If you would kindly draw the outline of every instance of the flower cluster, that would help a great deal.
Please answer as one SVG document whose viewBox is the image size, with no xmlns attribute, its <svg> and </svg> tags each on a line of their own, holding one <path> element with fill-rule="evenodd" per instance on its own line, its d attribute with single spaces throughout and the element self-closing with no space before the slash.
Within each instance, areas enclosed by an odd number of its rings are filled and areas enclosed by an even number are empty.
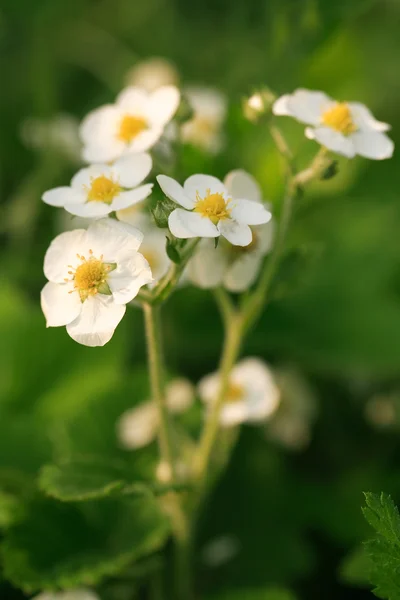
<svg viewBox="0 0 400 600">
<path fill-rule="evenodd" d="M 152 192 L 154 183 L 147 181 L 153 170 L 152 148 L 162 139 L 172 147 L 180 141 L 192 144 L 212 153 L 222 149 L 222 126 L 227 110 L 226 98 L 216 90 L 188 86 L 184 97 L 190 101 L 193 111 L 184 123 L 177 118 L 181 92 L 171 83 L 177 79 L 171 70 L 166 70 L 157 63 L 146 66 L 145 71 L 130 73 L 130 81 L 136 82 L 120 93 L 115 102 L 93 110 L 81 123 L 79 131 L 83 145 L 82 158 L 90 164 L 76 172 L 69 186 L 56 187 L 43 194 L 43 201 L 50 206 L 63 207 L 70 215 L 88 220 L 88 228 L 63 233 L 52 242 L 45 258 L 44 271 L 48 281 L 42 292 L 42 307 L 49 327 L 65 325 L 70 336 L 81 344 L 94 346 L 106 344 L 124 314 L 127 304 L 137 296 L 142 286 L 149 286 L 150 292 L 167 273 L 172 260 L 180 260 L 179 251 L 176 257 L 168 252 L 165 238 L 182 250 L 189 238 L 203 238 L 186 261 L 183 280 L 203 288 L 225 287 L 230 292 L 241 293 L 256 283 L 266 255 L 274 248 L 274 221 L 257 182 L 251 175 L 240 169 L 230 172 L 223 181 L 213 175 L 197 174 L 189 176 L 182 185 L 171 176 L 157 174 L 156 179 L 169 204 L 164 222 L 156 227 L 146 204 Z M 356 102 L 336 102 L 323 93 L 301 89 L 274 100 L 271 91 L 253 95 L 248 102 L 257 112 L 256 123 L 261 113 L 271 111 L 275 115 L 288 115 L 306 124 L 306 136 L 319 142 L 324 148 L 351 158 L 356 154 L 375 159 L 389 158 L 393 151 L 393 143 L 386 134 L 390 126 L 376 120 L 366 107 Z M 164 135 L 172 124 L 179 133 Z"/>
</svg>

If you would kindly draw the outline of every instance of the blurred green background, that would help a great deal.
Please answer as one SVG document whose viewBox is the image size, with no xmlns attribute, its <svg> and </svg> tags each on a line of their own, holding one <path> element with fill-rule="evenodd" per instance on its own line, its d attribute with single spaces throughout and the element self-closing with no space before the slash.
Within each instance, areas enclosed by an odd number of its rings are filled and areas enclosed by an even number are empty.
<svg viewBox="0 0 400 600">
<path fill-rule="evenodd" d="M 75 452 L 122 457 L 136 469 L 139 460 L 117 448 L 114 428 L 117 417 L 146 394 L 136 382 L 146 357 L 140 311 L 131 309 L 108 345 L 99 349 L 80 347 L 69 338 L 63 328 L 46 330 L 39 304 L 39 292 L 45 281 L 42 271 L 44 251 L 62 226 L 60 212 L 40 202 L 44 190 L 67 183 L 80 163 L 52 145 L 39 148 L 26 143 L 26 120 L 66 113 L 80 119 L 90 110 L 112 100 L 126 82 L 126 72 L 139 61 L 152 56 L 162 56 L 176 64 L 183 85 L 198 83 L 221 89 L 230 98 L 226 150 L 214 158 L 190 147 L 184 153 L 186 176 L 195 171 L 223 176 L 232 168 L 244 167 L 259 179 L 266 197 L 277 207 L 282 193 L 282 165 L 265 128 L 244 121 L 240 100 L 259 86 L 267 85 L 280 94 L 301 87 L 320 89 L 337 98 L 365 102 L 379 119 L 392 124 L 391 138 L 400 143 L 400 80 L 397 73 L 400 56 L 400 1 L 394 0 L 153 0 L 2 0 L 0 9 L 1 113 L 0 208 L 1 260 L 0 327 L 0 486 L 19 498 L 20 490 L 33 485 L 39 468 L 45 463 Z M 296 451 L 265 437 L 265 432 L 245 427 L 229 468 L 204 513 L 198 547 L 219 536 L 233 536 L 239 547 L 234 557 L 222 566 L 205 567 L 198 552 L 198 585 L 204 593 L 269 584 L 286 585 L 301 599 L 360 599 L 372 597 L 356 549 L 370 532 L 361 515 L 362 491 L 387 491 L 400 501 L 400 376 L 400 239 L 399 164 L 396 152 L 392 160 L 376 162 L 359 159 L 339 162 L 339 175 L 329 182 L 313 184 L 299 206 L 291 236 L 291 251 L 277 282 L 273 302 L 246 343 L 244 354 L 262 356 L 277 368 L 294 368 L 313 390 L 318 407 L 309 442 Z M 163 312 L 169 369 L 194 381 L 215 368 L 223 332 L 210 294 L 185 287 L 176 293 Z M 303 138 L 302 126 L 282 118 L 282 127 L 305 165 L 318 147 Z M 24 595 L 0 578 L 0 598 L 21 599 Z"/>
</svg>

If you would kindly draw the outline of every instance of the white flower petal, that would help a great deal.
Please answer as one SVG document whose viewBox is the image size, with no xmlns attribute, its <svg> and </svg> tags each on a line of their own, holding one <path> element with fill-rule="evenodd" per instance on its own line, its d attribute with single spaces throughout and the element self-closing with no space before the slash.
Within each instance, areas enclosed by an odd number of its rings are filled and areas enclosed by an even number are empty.
<svg viewBox="0 0 400 600">
<path fill-rule="evenodd" d="M 162 136 L 163 130 L 160 126 L 153 126 L 148 129 L 144 130 L 137 135 L 126 147 L 126 152 L 129 153 L 143 152 L 151 148 L 160 138 Z"/>
<path fill-rule="evenodd" d="M 122 155 L 126 147 L 125 143 L 119 140 L 115 136 L 111 136 L 101 141 L 98 145 L 94 143 L 83 147 L 82 156 L 85 161 L 91 163 L 98 163 L 112 161 Z"/>
<path fill-rule="evenodd" d="M 233 200 L 231 214 L 232 219 L 242 224 L 253 225 L 258 225 L 267 223 L 271 220 L 272 216 L 270 212 L 262 203 L 244 199 Z"/>
<path fill-rule="evenodd" d="M 319 127 L 315 129 L 311 128 L 306 128 L 305 133 L 309 139 L 313 139 L 317 141 L 328 149 L 345 156 L 348 158 L 353 158 L 356 153 L 354 145 L 352 140 L 352 136 L 347 137 L 329 127 Z"/>
<path fill-rule="evenodd" d="M 69 213 L 79 217 L 90 218 L 99 218 L 104 217 L 114 210 L 111 204 L 95 201 L 90 202 L 85 202 L 81 204 L 66 204 L 64 207 Z"/>
<path fill-rule="evenodd" d="M 138 153 L 132 154 L 127 154 L 120 158 L 114 163 L 113 168 L 117 174 L 120 185 L 126 188 L 133 188 L 140 184 L 149 174 L 152 168 L 152 159 L 149 153 Z"/>
<path fill-rule="evenodd" d="M 227 253 L 222 246 L 215 247 L 214 241 L 210 240 L 202 240 L 198 248 L 188 264 L 187 270 L 187 274 L 191 282 L 201 288 L 206 289 L 210 289 L 221 284 L 225 272 L 228 267 L 228 258 Z"/>
<path fill-rule="evenodd" d="M 218 225 L 218 229 L 221 235 L 225 237 L 231 244 L 241 246 L 246 246 L 250 244 L 252 240 L 252 232 L 250 228 L 247 224 L 240 224 L 235 221 L 231 219 L 228 219 L 219 221 Z"/>
<path fill-rule="evenodd" d="M 163 86 L 154 91 L 150 96 L 147 108 L 147 113 L 150 120 L 153 123 L 163 126 L 172 119 L 178 108 L 180 101 L 180 92 L 176 87 L 171 85 L 172 86 Z"/>
<path fill-rule="evenodd" d="M 324 92 L 299 89 L 289 98 L 288 103 L 289 109 L 295 118 L 302 122 L 312 125 L 318 125 L 320 122 L 322 113 L 337 103 L 324 93 Z"/>
<path fill-rule="evenodd" d="M 71 187 L 75 189 L 80 191 L 85 192 L 85 196 L 88 194 L 84 191 L 91 186 L 91 180 L 104 175 L 106 176 L 110 174 L 111 170 L 109 165 L 103 164 L 94 164 L 79 170 L 74 176 L 71 181 Z"/>
<path fill-rule="evenodd" d="M 57 236 L 51 243 L 45 255 L 44 262 L 44 274 L 48 280 L 57 283 L 64 283 L 66 278 L 70 278 L 68 272 L 70 269 L 67 265 L 75 265 L 79 262 L 77 258 L 76 254 L 82 252 L 82 249 L 85 245 L 87 233 L 83 228 L 71 231 L 65 232 Z"/>
<path fill-rule="evenodd" d="M 167 383 L 165 389 L 166 403 L 168 408 L 172 413 L 177 414 L 183 413 L 193 405 L 194 399 L 194 388 L 190 381 L 184 378 L 177 378 Z"/>
<path fill-rule="evenodd" d="M 378 160 L 388 159 L 392 156 L 394 149 L 394 143 L 385 133 L 377 131 L 356 131 L 351 137 L 357 154 L 366 158 Z"/>
<path fill-rule="evenodd" d="M 220 378 L 218 373 L 213 373 L 206 376 L 201 379 L 198 385 L 198 390 L 201 400 L 207 403 L 212 404 L 216 399 L 219 392 L 220 382 Z"/>
<path fill-rule="evenodd" d="M 146 225 L 148 221 L 148 215 L 144 211 L 145 201 L 134 205 L 127 208 L 116 211 L 116 215 L 118 220 L 129 224 L 141 230 L 143 229 L 144 225 Z"/>
<path fill-rule="evenodd" d="M 119 257 L 123 258 L 130 255 L 138 250 L 143 239 L 143 235 L 139 230 L 128 224 L 112 219 L 107 218 L 91 223 L 87 231 L 86 244 L 90 250 L 92 249 L 94 256 L 104 255 L 104 262 L 116 262 Z"/>
<path fill-rule="evenodd" d="M 285 94 L 279 98 L 275 101 L 272 107 L 272 111 L 274 115 L 281 116 L 293 116 L 289 108 L 288 102 L 291 96 L 290 94 Z"/>
<path fill-rule="evenodd" d="M 248 410 L 246 402 L 237 402 L 227 403 L 223 405 L 220 417 L 220 423 L 222 427 L 232 427 L 238 425 L 247 421 L 248 415 Z"/>
<path fill-rule="evenodd" d="M 258 202 L 262 202 L 262 195 L 260 187 L 254 177 L 245 171 L 240 169 L 229 172 L 225 179 L 224 184 L 230 195 L 234 198 L 243 198 Z"/>
<path fill-rule="evenodd" d="M 223 280 L 224 286 L 230 291 L 236 293 L 242 292 L 248 289 L 256 280 L 262 264 L 262 256 L 258 253 L 249 251 L 248 253 L 245 253 L 236 260 L 233 263 L 226 271 Z"/>
<path fill-rule="evenodd" d="M 115 211 L 126 208 L 141 202 L 150 195 L 152 191 L 153 185 L 151 182 L 150 184 L 146 184 L 131 190 L 120 192 L 118 196 L 116 196 L 111 205 L 111 210 Z"/>
<path fill-rule="evenodd" d="M 148 401 L 124 413 L 119 420 L 117 425 L 118 437 L 122 446 L 128 449 L 134 449 L 143 447 L 151 443 L 156 437 L 158 429 L 158 414 L 157 407 L 154 402 Z"/>
<path fill-rule="evenodd" d="M 114 303 L 112 296 L 107 296 L 100 294 L 90 297 L 82 303 L 82 309 L 79 317 L 67 325 L 67 331 L 71 338 L 80 344 L 92 347 L 102 346 L 110 340 L 113 334 L 115 329 L 125 314 L 126 306 Z"/>
<path fill-rule="evenodd" d="M 60 284 L 49 282 L 43 288 L 41 292 L 41 307 L 46 319 L 46 326 L 51 327 L 64 326 L 77 318 L 80 313 L 82 306 L 78 293 L 74 291 L 72 284 L 65 283 Z"/>
<path fill-rule="evenodd" d="M 177 181 L 170 177 L 163 175 L 158 175 L 156 178 L 162 190 L 167 197 L 171 200 L 177 203 L 185 208 L 190 210 L 195 206 L 195 202 L 186 195 L 184 189 Z"/>
<path fill-rule="evenodd" d="M 384 132 L 389 130 L 391 128 L 389 124 L 376 120 L 370 110 L 363 104 L 356 102 L 350 102 L 348 104 L 351 110 L 352 119 L 357 127 L 362 130 L 366 129 Z"/>
<path fill-rule="evenodd" d="M 125 113 L 135 116 L 142 116 L 146 115 L 149 101 L 149 94 L 144 90 L 137 87 L 131 86 L 121 91 L 116 100 L 116 103 L 123 115 Z"/>
<path fill-rule="evenodd" d="M 264 419 L 275 411 L 280 401 L 280 392 L 272 373 L 266 364 L 261 360 L 257 358 L 247 358 L 236 365 L 232 371 L 232 380 L 236 383 L 244 387 L 246 391 L 249 414 L 250 420 L 257 420 Z"/>
<path fill-rule="evenodd" d="M 186 195 L 194 202 L 196 202 L 198 194 L 203 199 L 209 191 L 211 194 L 218 193 L 222 193 L 227 200 L 228 195 L 227 191 L 223 183 L 215 177 L 209 175 L 195 174 L 186 179 L 183 187 Z"/>
<path fill-rule="evenodd" d="M 89 113 L 80 126 L 80 135 L 84 144 L 83 155 L 84 159 L 90 162 L 108 162 L 116 159 L 121 155 L 125 147 L 125 143 L 117 138 L 118 129 L 120 121 L 123 115 L 118 107 L 114 105 L 106 105 Z"/>
<path fill-rule="evenodd" d="M 175 209 L 170 215 L 168 220 L 170 232 L 177 237 L 184 239 L 198 237 L 209 237 L 213 238 L 219 236 L 219 232 L 217 228 L 209 219 L 202 216 L 198 213 L 187 211 L 183 209 Z"/>
<path fill-rule="evenodd" d="M 110 273 L 107 280 L 109 286 L 112 292 L 115 303 L 120 304 L 125 304 L 131 301 L 138 293 L 141 287 L 153 281 L 152 273 L 149 264 L 142 254 L 135 252 L 130 256 L 125 258 L 117 263 L 117 268 Z"/>
<path fill-rule="evenodd" d="M 86 193 L 75 190 L 70 187 L 62 186 L 64 187 L 58 187 L 47 191 L 43 194 L 42 199 L 46 204 L 56 207 L 61 207 L 67 204 L 74 204 L 79 205 L 85 202 L 86 198 Z"/>
<path fill-rule="evenodd" d="M 256 239 L 256 244 L 255 253 L 261 254 L 263 256 L 268 253 L 271 249 L 273 245 L 274 238 L 275 232 L 275 222 L 273 218 L 266 224 L 259 226 L 253 228 L 253 236 L 255 233 Z"/>
</svg>

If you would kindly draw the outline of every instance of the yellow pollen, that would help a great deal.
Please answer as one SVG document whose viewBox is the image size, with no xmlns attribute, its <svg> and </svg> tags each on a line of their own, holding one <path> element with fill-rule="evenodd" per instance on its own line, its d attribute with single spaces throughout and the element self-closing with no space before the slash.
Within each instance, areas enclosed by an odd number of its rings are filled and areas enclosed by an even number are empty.
<svg viewBox="0 0 400 600">
<path fill-rule="evenodd" d="M 147 121 L 143 117 L 130 115 L 125 115 L 121 121 L 117 137 L 122 141 L 128 143 L 132 141 L 140 133 L 148 128 Z"/>
<path fill-rule="evenodd" d="M 352 119 L 351 112 L 347 103 L 339 103 L 327 110 L 322 115 L 322 124 L 331 128 L 345 135 L 348 135 L 354 132 L 357 128 Z"/>
<path fill-rule="evenodd" d="M 78 291 L 81 301 L 84 302 L 89 296 L 93 296 L 99 293 L 110 293 L 107 283 L 107 275 L 115 266 L 111 264 L 105 264 L 102 259 L 103 257 L 99 259 L 92 256 L 92 252 L 89 251 L 90 256 L 88 260 L 84 256 L 78 255 L 78 258 L 83 262 L 75 270 L 74 272 L 69 271 L 69 274 L 73 275 L 72 279 L 74 283 L 74 291 Z"/>
<path fill-rule="evenodd" d="M 87 202 L 104 202 L 110 205 L 114 198 L 120 194 L 122 188 L 120 186 L 116 181 L 103 175 L 95 178 L 91 178 L 90 188 L 84 187 L 85 191 L 87 191 Z"/>
<path fill-rule="evenodd" d="M 244 387 L 239 384 L 232 382 L 230 382 L 226 395 L 226 402 L 237 402 L 242 400 L 244 395 Z"/>
<path fill-rule="evenodd" d="M 230 210 L 228 207 L 230 200 L 226 201 L 221 193 L 213 193 L 212 195 L 209 189 L 207 189 L 205 198 L 201 198 L 199 192 L 196 193 L 196 204 L 194 208 L 194 211 L 202 215 L 201 216 L 209 218 L 215 225 L 218 221 L 226 219 L 230 217 Z"/>
</svg>

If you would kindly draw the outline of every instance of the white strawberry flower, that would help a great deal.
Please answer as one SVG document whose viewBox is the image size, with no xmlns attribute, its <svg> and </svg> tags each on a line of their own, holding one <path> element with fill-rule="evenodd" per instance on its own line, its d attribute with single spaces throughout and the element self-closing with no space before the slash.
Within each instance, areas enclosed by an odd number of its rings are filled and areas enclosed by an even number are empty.
<svg viewBox="0 0 400 600">
<path fill-rule="evenodd" d="M 247 290 L 256 280 L 265 256 L 271 250 L 273 242 L 273 219 L 265 224 L 251 227 L 253 237 L 251 243 L 246 247 L 233 246 L 222 240 L 216 249 L 213 240 L 203 239 L 200 243 L 189 263 L 186 272 L 188 279 L 195 285 L 204 289 L 209 289 L 222 285 L 229 291 L 238 293 Z M 247 198 L 256 202 L 262 202 L 262 195 L 260 187 L 254 178 L 243 170 L 231 171 L 227 178 L 228 187 Z"/>
<path fill-rule="evenodd" d="M 169 217 L 169 229 L 176 238 L 215 238 L 221 235 L 234 245 L 247 246 L 252 242 L 253 236 L 250 225 L 258 225 L 268 223 L 271 219 L 272 215 L 263 204 L 248 198 L 249 190 L 235 184 L 235 180 L 229 173 L 223 183 L 215 177 L 208 175 L 196 174 L 186 179 L 183 186 L 173 179 L 164 175 L 158 175 L 157 181 L 167 197 L 182 207 L 173 210 Z"/>
<path fill-rule="evenodd" d="M 390 129 L 390 125 L 376 120 L 368 108 L 363 104 L 356 102 L 337 102 L 322 92 L 299 89 L 292 94 L 287 94 L 279 98 L 273 105 L 273 114 L 291 116 L 297 120 L 308 125 L 305 131 L 307 137 L 316 141 L 330 150 L 350 158 L 358 155 L 371 159 L 379 160 L 392 157 L 395 143 L 384 133 Z"/>
<path fill-rule="evenodd" d="M 153 400 L 149 400 L 125 412 L 120 418 L 117 424 L 117 435 L 121 446 L 127 449 L 134 449 L 146 446 L 156 439 L 159 428 L 159 419 L 157 405 Z M 190 408 L 194 401 L 194 390 L 192 384 L 186 378 L 177 378 L 170 381 L 165 387 L 165 395 L 167 407 L 171 414 L 181 414 Z"/>
<path fill-rule="evenodd" d="M 115 104 L 108 104 L 89 113 L 82 123 L 80 129 L 80 135 L 84 145 L 83 158 L 88 162 L 106 162 L 113 161 L 126 153 L 135 152 L 142 152 L 152 147 L 159 139 L 163 133 L 165 127 L 173 117 L 179 105 L 180 99 L 179 90 L 174 86 L 163 86 L 150 93 L 143 89 L 136 87 L 129 87 L 123 90 L 117 98 Z"/>
<path fill-rule="evenodd" d="M 112 165 L 100 164 L 94 164 L 82 169 L 73 177 L 70 186 L 57 187 L 44 193 L 42 198 L 45 203 L 57 207 L 63 207 L 70 213 L 79 217 L 96 218 L 104 217 L 110 213 L 132 206 L 140 202 L 150 195 L 153 184 L 146 184 L 140 185 L 150 172 L 152 167 L 152 160 L 150 155 L 146 153 L 140 153 L 123 156 Z"/>
<path fill-rule="evenodd" d="M 264 361 L 257 358 L 248 358 L 239 362 L 233 369 L 230 375 L 229 384 L 220 419 L 221 427 L 231 427 L 246 422 L 255 423 L 264 421 L 271 417 L 277 409 L 280 402 L 280 391 L 270 370 Z M 215 402 L 218 396 L 220 384 L 220 377 L 217 372 L 204 377 L 199 383 L 198 388 L 200 398 L 210 406 Z"/>
<path fill-rule="evenodd" d="M 184 91 L 194 112 L 193 118 L 182 125 L 181 132 L 181 136 L 183 141 L 191 144 L 211 153 L 217 153 L 221 148 L 223 144 L 222 126 L 225 119 L 227 111 L 227 98 L 218 90 L 205 87 L 189 87 Z"/>
<path fill-rule="evenodd" d="M 152 281 L 151 270 L 145 258 L 138 251 L 143 237 L 141 232 L 127 225 L 111 219 L 103 219 L 92 223 L 87 230 L 80 229 L 63 233 L 55 238 L 46 252 L 44 263 L 44 273 L 48 280 L 41 293 L 41 304 L 46 320 L 47 327 L 65 326 L 69 335 L 78 343 L 88 346 L 102 346 L 110 340 L 115 330 L 125 313 L 126 306 L 138 293 L 141 287 Z"/>
</svg>

